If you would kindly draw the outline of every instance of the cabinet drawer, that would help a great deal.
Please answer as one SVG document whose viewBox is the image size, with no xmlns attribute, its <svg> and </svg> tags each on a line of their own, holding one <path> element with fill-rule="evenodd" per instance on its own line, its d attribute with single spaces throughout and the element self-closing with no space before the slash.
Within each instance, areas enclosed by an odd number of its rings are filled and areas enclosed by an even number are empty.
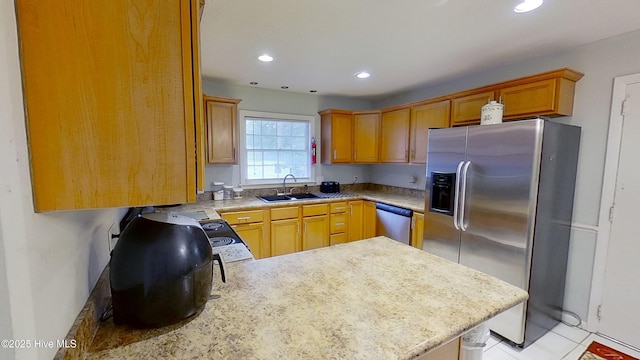
<svg viewBox="0 0 640 360">
<path fill-rule="evenodd" d="M 347 217 L 346 213 L 336 213 L 338 214 L 333 214 L 331 215 L 330 224 L 330 233 L 333 234 L 337 233 L 346 232 L 347 226 Z"/>
<path fill-rule="evenodd" d="M 303 216 L 303 217 L 312 216 L 323 215 L 327 214 L 327 204 L 316 204 L 314 205 L 304 205 L 302 210 Z"/>
<path fill-rule="evenodd" d="M 231 225 L 238 224 L 259 222 L 263 222 L 264 215 L 263 210 L 253 210 L 251 211 L 245 211 L 224 213 L 220 215 L 224 219 Z"/>
<path fill-rule="evenodd" d="M 347 234 L 345 233 L 337 233 L 339 234 L 334 234 L 330 235 L 330 245 L 333 245 L 341 243 L 346 243 L 347 241 Z"/>
<path fill-rule="evenodd" d="M 345 202 L 337 202 L 335 203 L 331 203 L 330 206 L 330 211 L 333 215 L 335 213 L 340 213 L 348 211 L 347 210 L 347 203 Z"/>
<path fill-rule="evenodd" d="M 275 208 L 270 210 L 271 212 L 271 221 L 275 220 L 290 219 L 297 218 L 299 215 L 299 207 L 295 206 L 297 207 L 293 207 Z"/>
</svg>

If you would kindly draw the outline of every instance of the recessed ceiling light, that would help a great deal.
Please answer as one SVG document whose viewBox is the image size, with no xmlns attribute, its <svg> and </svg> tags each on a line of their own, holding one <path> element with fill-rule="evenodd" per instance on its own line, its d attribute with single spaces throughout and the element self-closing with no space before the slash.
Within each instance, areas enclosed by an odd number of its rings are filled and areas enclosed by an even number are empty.
<svg viewBox="0 0 640 360">
<path fill-rule="evenodd" d="M 260 56 L 259 55 L 258 60 L 259 60 L 263 62 L 269 62 L 273 61 L 273 57 L 269 56 L 271 55 L 264 54 Z"/>
<path fill-rule="evenodd" d="M 518 5 L 514 8 L 514 12 L 518 13 L 522 13 L 531 11 L 536 9 L 542 5 L 543 4 L 543 0 L 524 0 L 523 2 Z"/>
<path fill-rule="evenodd" d="M 370 77 L 370 73 L 363 71 L 353 74 L 358 78 L 363 79 Z"/>
</svg>

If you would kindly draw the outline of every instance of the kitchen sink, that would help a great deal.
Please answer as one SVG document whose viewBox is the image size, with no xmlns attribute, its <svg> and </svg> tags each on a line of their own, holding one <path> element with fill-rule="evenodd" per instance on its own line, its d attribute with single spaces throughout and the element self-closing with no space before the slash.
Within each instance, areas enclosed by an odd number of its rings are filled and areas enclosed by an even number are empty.
<svg viewBox="0 0 640 360">
<path fill-rule="evenodd" d="M 284 195 L 271 195 L 255 196 L 265 202 L 271 202 L 288 201 L 308 199 L 319 198 L 318 196 L 310 193 L 296 193 L 298 194 Z"/>
</svg>

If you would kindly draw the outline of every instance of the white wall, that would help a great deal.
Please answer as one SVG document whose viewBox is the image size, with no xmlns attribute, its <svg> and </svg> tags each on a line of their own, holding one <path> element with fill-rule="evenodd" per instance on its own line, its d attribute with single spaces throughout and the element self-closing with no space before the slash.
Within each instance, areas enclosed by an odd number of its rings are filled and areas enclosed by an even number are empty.
<svg viewBox="0 0 640 360">
<path fill-rule="evenodd" d="M 337 97 L 308 94 L 304 94 L 229 84 L 220 81 L 209 79 L 203 79 L 203 90 L 206 95 L 243 99 L 237 107 L 241 110 L 246 110 L 279 113 L 309 115 L 317 117 L 315 131 L 319 155 L 321 153 L 320 134 L 320 117 L 317 112 L 325 109 L 332 108 L 355 110 L 369 110 L 371 105 L 369 101 L 357 100 Z M 358 182 L 367 182 L 369 178 L 369 167 L 360 165 L 321 165 L 319 156 L 315 169 L 316 176 L 329 180 L 338 181 L 342 183 L 352 183 L 354 176 L 358 176 Z M 206 169 L 206 189 L 211 190 L 211 184 L 214 180 L 237 186 L 240 180 L 239 165 L 208 165 Z"/>
<path fill-rule="evenodd" d="M 63 339 L 83 306 L 90 292 L 109 259 L 107 232 L 109 225 L 119 220 L 124 211 L 116 209 L 36 214 L 33 210 L 24 114 L 23 110 L 22 95 L 14 5 L 13 0 L 1 0 L 0 5 L 0 165 L 2 172 L 0 179 L 0 311 L 0 338 L 54 340 Z M 0 348 L 0 359 L 52 359 L 57 349 L 19 349 L 14 352 Z"/>
<path fill-rule="evenodd" d="M 542 72 L 567 67 L 583 72 L 585 76 L 577 83 L 573 116 L 555 119 L 557 121 L 582 127 L 582 137 L 578 170 L 571 246 L 565 300 L 565 308 L 578 314 L 585 321 L 589 306 L 588 302 L 590 291 L 601 194 L 613 79 L 618 76 L 640 72 L 640 30 L 616 37 L 569 49 L 563 52 L 473 74 L 462 76 L 456 80 L 396 95 L 374 103 L 372 108 L 380 108 L 437 96 Z M 393 174 L 397 168 L 387 165 L 377 165 L 371 174 Z M 404 174 L 387 176 L 385 183 L 395 185 L 403 182 Z M 373 181 L 377 181 L 377 176 L 372 175 Z"/>
</svg>

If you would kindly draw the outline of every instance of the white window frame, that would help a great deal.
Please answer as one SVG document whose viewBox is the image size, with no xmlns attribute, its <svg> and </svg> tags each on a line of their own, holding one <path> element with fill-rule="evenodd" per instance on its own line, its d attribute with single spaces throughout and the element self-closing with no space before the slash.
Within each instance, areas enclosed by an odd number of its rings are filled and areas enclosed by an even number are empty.
<svg viewBox="0 0 640 360">
<path fill-rule="evenodd" d="M 247 179 L 247 160 L 246 137 L 246 118 L 265 118 L 279 120 L 286 120 L 309 121 L 309 139 L 315 137 L 316 121 L 316 117 L 312 115 L 286 114 L 282 113 L 275 113 L 247 110 L 239 110 L 238 114 L 239 144 L 239 155 L 240 181 L 241 185 L 249 187 L 254 186 L 258 187 L 261 185 L 274 185 L 281 184 L 281 181 L 277 181 L 272 179 Z M 315 165 L 310 163 L 309 174 L 309 178 L 298 179 L 297 183 L 315 183 Z M 308 148 L 309 150 L 312 144 L 309 141 Z"/>
</svg>

